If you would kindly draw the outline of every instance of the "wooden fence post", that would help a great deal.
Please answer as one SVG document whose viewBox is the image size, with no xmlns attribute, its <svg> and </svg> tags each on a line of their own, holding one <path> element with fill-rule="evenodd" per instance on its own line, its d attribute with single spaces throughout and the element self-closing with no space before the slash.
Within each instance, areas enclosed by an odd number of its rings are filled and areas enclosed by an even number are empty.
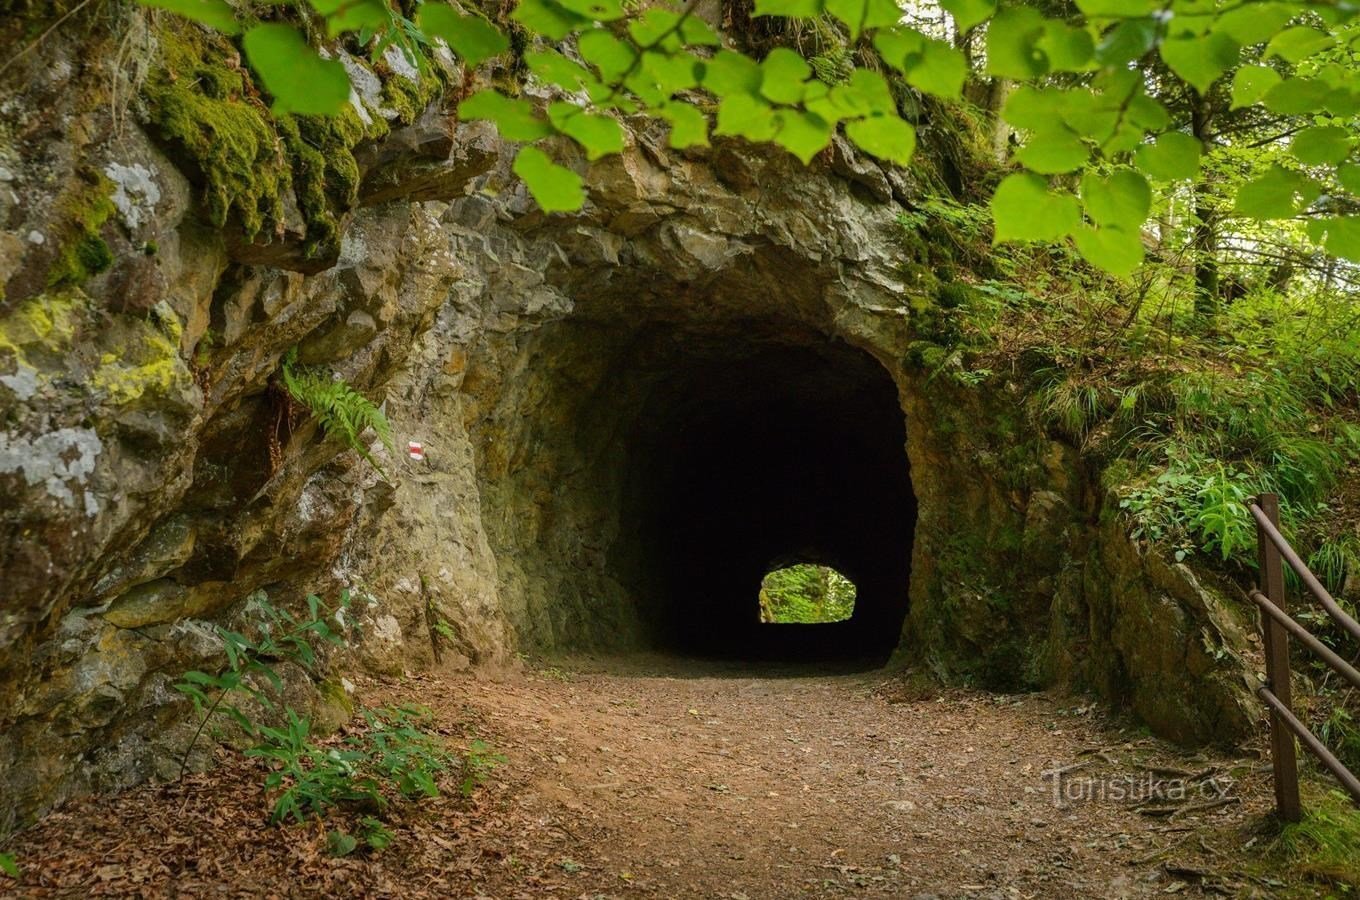
<svg viewBox="0 0 1360 900">
<path fill-rule="evenodd" d="M 1277 812 L 1284 822 L 1300 822 L 1301 814 L 1295 738 L 1279 714 L 1271 710 L 1271 747 Z M 1267 686 L 1287 710 L 1292 710 L 1292 698 L 1288 634 L 1286 629 L 1262 610 L 1262 626 L 1266 666 Z M 1287 611 L 1282 557 L 1278 548 L 1259 524 L 1257 530 L 1260 591 L 1282 611 Z M 1257 503 L 1270 522 L 1279 529 L 1279 503 L 1277 494 L 1267 493 L 1258 496 Z"/>
</svg>

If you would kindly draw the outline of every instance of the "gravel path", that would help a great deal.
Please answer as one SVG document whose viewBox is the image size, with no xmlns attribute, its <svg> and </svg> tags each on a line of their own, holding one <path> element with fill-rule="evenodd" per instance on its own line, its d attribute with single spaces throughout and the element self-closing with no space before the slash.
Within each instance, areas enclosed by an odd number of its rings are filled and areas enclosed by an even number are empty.
<svg viewBox="0 0 1360 900">
<path fill-rule="evenodd" d="M 326 826 L 264 827 L 259 768 L 232 756 L 207 776 L 73 804 L 21 836 L 11 848 L 25 869 L 20 896 L 105 894 L 250 896 L 689 897 L 718 898 L 866 897 L 1113 898 L 1173 895 L 1275 896 L 1280 882 L 1246 875 L 1241 860 L 1269 806 L 1269 778 L 1258 762 L 1181 754 L 1073 699 L 950 691 L 911 697 L 887 674 L 815 674 L 644 658 L 604 663 L 578 659 L 503 676 L 427 675 L 359 688 L 369 704 L 413 700 L 430 705 L 441 730 L 457 742 L 480 736 L 508 758 L 470 801 L 453 791 L 396 816 L 394 845 L 382 854 L 332 859 L 325 853 Z M 1104 789 L 1104 799 L 1055 802 L 1055 769 L 1062 769 L 1068 795 Z"/>
</svg>

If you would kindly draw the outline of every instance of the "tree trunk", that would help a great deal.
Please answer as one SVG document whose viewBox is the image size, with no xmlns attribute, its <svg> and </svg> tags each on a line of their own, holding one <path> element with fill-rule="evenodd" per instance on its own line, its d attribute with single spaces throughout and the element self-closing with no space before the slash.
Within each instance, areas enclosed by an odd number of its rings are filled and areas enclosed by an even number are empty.
<svg viewBox="0 0 1360 900">
<path fill-rule="evenodd" d="M 1218 216 L 1212 202 L 1211 187 L 1207 179 L 1201 179 L 1194 184 L 1194 214 L 1196 221 L 1191 241 L 1195 288 L 1194 307 L 1196 313 L 1208 317 L 1216 316 L 1220 309 L 1220 280 L 1217 256 L 1218 242 Z M 1203 151 L 1209 150 L 1209 127 L 1212 116 L 1212 110 L 1208 99 L 1194 93 L 1191 105 L 1192 135 L 1200 141 Z"/>
</svg>

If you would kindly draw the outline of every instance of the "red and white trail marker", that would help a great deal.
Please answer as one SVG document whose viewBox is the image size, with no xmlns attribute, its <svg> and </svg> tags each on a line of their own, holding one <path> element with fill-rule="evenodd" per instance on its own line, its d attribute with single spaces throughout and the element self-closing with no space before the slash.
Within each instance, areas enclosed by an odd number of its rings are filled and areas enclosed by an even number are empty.
<svg viewBox="0 0 1360 900">
<path fill-rule="evenodd" d="M 412 441 L 408 443 L 408 454 L 411 459 L 417 461 L 423 461 L 425 458 L 425 453 L 423 443 Z"/>
</svg>

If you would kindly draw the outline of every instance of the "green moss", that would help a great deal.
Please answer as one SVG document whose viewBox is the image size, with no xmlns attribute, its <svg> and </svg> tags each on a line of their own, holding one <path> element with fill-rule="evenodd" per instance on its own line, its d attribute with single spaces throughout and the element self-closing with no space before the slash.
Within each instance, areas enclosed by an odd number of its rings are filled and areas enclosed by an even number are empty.
<svg viewBox="0 0 1360 900">
<path fill-rule="evenodd" d="M 0 352 L 11 353 L 20 365 L 31 365 L 28 355 L 36 351 L 59 354 L 68 348 L 74 339 L 82 295 L 75 292 L 68 294 L 44 294 L 28 299 L 10 314 L 0 320 Z"/>
<path fill-rule="evenodd" d="M 178 352 L 183 329 L 173 311 L 161 308 L 150 319 L 136 319 L 131 324 L 131 331 L 121 342 L 118 353 L 105 353 L 101 358 L 99 367 L 91 374 L 90 385 L 118 404 L 132 403 L 149 393 L 164 395 L 179 381 L 190 376 Z"/>
<path fill-rule="evenodd" d="M 60 251 L 48 275 L 47 283 L 50 288 L 77 285 L 109 268 L 114 260 L 112 251 L 101 235 L 103 227 L 115 210 L 111 200 L 113 185 L 105 176 L 95 173 L 84 173 L 58 201 L 57 226 Z"/>
<path fill-rule="evenodd" d="M 238 56 L 225 39 L 182 24 L 168 26 L 160 32 L 161 64 L 151 72 L 144 87 L 153 128 L 198 171 L 210 222 L 221 228 L 235 212 L 248 240 L 277 231 L 283 220 L 283 197 L 291 185 L 292 172 L 271 117 L 237 62 Z"/>
<path fill-rule="evenodd" d="M 365 126 L 353 108 L 348 105 L 340 115 L 332 117 L 281 116 L 277 120 L 278 130 L 293 165 L 293 185 L 299 206 L 307 226 L 306 256 L 316 256 L 338 251 L 339 233 L 339 212 L 353 207 L 357 201 L 360 178 L 360 172 L 353 153 L 354 148 L 368 136 Z"/>
<path fill-rule="evenodd" d="M 356 204 L 361 173 L 353 152 L 360 143 L 386 135 L 389 125 L 378 116 L 367 125 L 351 105 L 334 117 L 274 116 L 266 107 L 233 47 L 223 38 L 189 28 L 172 26 L 161 33 L 162 61 L 144 87 L 154 128 L 198 172 L 210 223 L 222 228 L 232 216 L 238 219 L 247 240 L 268 239 L 282 232 L 286 196 L 292 191 L 306 227 L 306 256 L 328 256 L 338 249 L 340 216 Z M 416 82 L 389 73 L 386 90 L 409 122 L 444 88 L 442 76 L 429 73 Z"/>
<path fill-rule="evenodd" d="M 442 92 L 447 85 L 443 70 L 426 59 L 421 61 L 418 74 L 414 80 L 399 73 L 392 72 L 385 64 L 380 64 L 379 70 L 383 77 L 383 105 L 396 112 L 398 122 L 409 124 L 417 120 L 424 111 Z"/>
</svg>

